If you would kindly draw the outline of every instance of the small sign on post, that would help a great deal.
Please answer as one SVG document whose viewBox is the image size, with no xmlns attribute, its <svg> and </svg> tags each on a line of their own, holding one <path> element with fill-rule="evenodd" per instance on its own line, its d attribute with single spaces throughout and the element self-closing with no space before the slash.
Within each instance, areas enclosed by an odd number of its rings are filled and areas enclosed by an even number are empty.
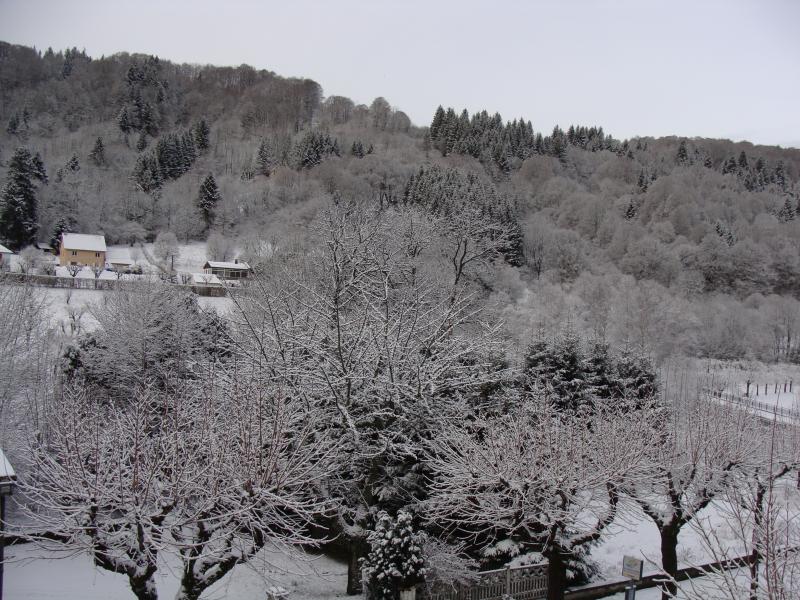
<svg viewBox="0 0 800 600">
<path fill-rule="evenodd" d="M 635 600 L 636 586 L 634 582 L 642 580 L 643 568 L 643 561 L 634 557 L 624 556 L 623 558 L 622 575 L 632 580 L 631 584 L 625 589 L 625 600 Z"/>
<path fill-rule="evenodd" d="M 623 559 L 622 575 L 636 581 L 641 580 L 643 571 L 643 561 L 634 557 L 624 556 Z"/>
</svg>

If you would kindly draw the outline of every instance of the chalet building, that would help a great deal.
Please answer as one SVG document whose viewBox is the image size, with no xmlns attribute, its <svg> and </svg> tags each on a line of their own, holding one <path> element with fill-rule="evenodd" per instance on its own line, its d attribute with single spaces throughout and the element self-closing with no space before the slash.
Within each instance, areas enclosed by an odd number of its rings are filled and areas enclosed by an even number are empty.
<svg viewBox="0 0 800 600">
<path fill-rule="evenodd" d="M 222 279 L 238 279 L 247 278 L 251 271 L 250 266 L 245 262 L 234 258 L 233 262 L 207 261 L 203 268 L 205 273 L 217 276 Z"/>
<path fill-rule="evenodd" d="M 59 255 L 59 262 L 60 266 L 75 265 L 104 268 L 106 263 L 106 252 L 107 250 L 104 235 L 100 235 L 69 233 L 63 233 L 61 239 Z"/>
</svg>

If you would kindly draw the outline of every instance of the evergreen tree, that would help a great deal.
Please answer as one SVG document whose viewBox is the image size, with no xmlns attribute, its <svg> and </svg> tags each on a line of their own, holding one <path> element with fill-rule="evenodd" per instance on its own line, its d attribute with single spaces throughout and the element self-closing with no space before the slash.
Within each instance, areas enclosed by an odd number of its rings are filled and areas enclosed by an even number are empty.
<svg viewBox="0 0 800 600">
<path fill-rule="evenodd" d="M 596 398 L 605 400 L 611 398 L 614 393 L 614 388 L 612 383 L 616 378 L 616 369 L 609 352 L 609 348 L 608 344 L 600 342 L 595 342 L 592 346 L 585 365 L 587 390 L 590 394 Z"/>
<path fill-rule="evenodd" d="M 644 400 L 656 397 L 658 389 L 656 373 L 652 364 L 646 357 L 624 350 L 617 361 L 616 370 L 617 378 L 613 385 L 615 397 L 639 400 Z"/>
<path fill-rule="evenodd" d="M 637 206 L 633 199 L 631 199 L 628 206 L 625 211 L 624 216 L 626 220 L 632 220 L 637 216 L 638 210 Z"/>
<path fill-rule="evenodd" d="M 748 170 L 748 160 L 745 151 L 742 151 L 739 156 L 737 165 L 738 165 L 739 170 L 743 172 Z"/>
<path fill-rule="evenodd" d="M 90 160 L 97 166 L 103 166 L 106 164 L 105 151 L 104 145 L 101 137 L 98 137 L 96 140 L 93 148 L 89 155 Z"/>
<path fill-rule="evenodd" d="M 647 178 L 643 169 L 641 169 L 637 184 L 638 189 L 642 193 L 646 192 L 648 188 L 648 182 Z"/>
<path fill-rule="evenodd" d="M 775 169 L 774 174 L 774 178 L 775 182 L 781 189 L 786 190 L 786 179 L 785 175 L 783 162 L 778 162 Z"/>
<path fill-rule="evenodd" d="M 210 129 L 205 119 L 201 119 L 195 126 L 193 130 L 195 145 L 200 153 L 204 153 L 210 146 Z"/>
<path fill-rule="evenodd" d="M 689 157 L 687 148 L 685 140 L 681 140 L 676 156 L 676 164 L 684 166 L 689 164 Z"/>
<path fill-rule="evenodd" d="M 9 135 L 17 135 L 19 132 L 19 116 L 15 113 L 10 118 L 7 126 L 6 131 Z"/>
<path fill-rule="evenodd" d="M 435 112 L 432 122 L 429 129 L 430 140 L 438 140 L 440 130 L 445 121 L 445 112 L 442 106 L 440 104 Z"/>
<path fill-rule="evenodd" d="M 271 141 L 264 138 L 261 142 L 257 153 L 256 162 L 259 174 L 269 177 L 277 164 L 277 156 L 273 145 Z"/>
<path fill-rule="evenodd" d="M 370 549 L 365 561 L 365 576 L 371 600 L 397 600 L 400 590 L 411 588 L 424 580 L 425 570 L 422 551 L 424 535 L 414 531 L 412 515 L 406 511 L 400 510 L 395 520 L 383 510 L 378 514 L 375 529 L 367 536 Z"/>
<path fill-rule="evenodd" d="M 782 207 L 778 212 L 777 217 L 780 223 L 786 223 L 794 220 L 796 215 L 794 206 L 791 200 L 791 196 L 786 195 L 784 203 Z"/>
<path fill-rule="evenodd" d="M 351 155 L 357 158 L 364 158 L 365 154 L 365 150 L 361 141 L 354 141 L 350 150 Z"/>
<path fill-rule="evenodd" d="M 117 119 L 117 123 L 120 129 L 125 136 L 129 134 L 132 129 L 130 119 L 128 112 L 127 107 L 123 106 L 118 115 Z"/>
<path fill-rule="evenodd" d="M 526 355 L 524 371 L 528 384 L 533 383 L 549 392 L 551 402 L 560 410 L 576 410 L 585 405 L 589 375 L 586 371 L 586 365 L 578 336 L 571 332 L 566 333 L 550 342 L 540 340 L 531 345 Z"/>
<path fill-rule="evenodd" d="M 140 152 L 144 151 L 147 147 L 148 144 L 147 140 L 147 136 L 145 132 L 141 132 L 137 140 L 136 146 L 136 150 Z"/>
<path fill-rule="evenodd" d="M 207 229 L 211 227 L 214 221 L 217 203 L 222 199 L 220 193 L 213 175 L 209 173 L 203 182 L 198 193 L 197 206 L 205 223 Z"/>
<path fill-rule="evenodd" d="M 50 245 L 57 254 L 60 249 L 61 235 L 64 233 L 68 233 L 74 231 L 75 225 L 75 220 L 71 217 L 67 216 L 63 216 L 57 221 L 50 239 Z"/>
<path fill-rule="evenodd" d="M 730 157 L 723 165 L 722 170 L 722 174 L 736 173 L 738 169 L 735 157 Z"/>
<path fill-rule="evenodd" d="M 34 158 L 26 148 L 18 148 L 9 162 L 5 185 L 3 189 L 0 205 L 0 235 L 12 250 L 18 250 L 25 246 L 35 242 L 38 229 L 38 222 L 36 190 L 35 181 L 45 182 L 43 173 L 35 163 Z"/>
</svg>

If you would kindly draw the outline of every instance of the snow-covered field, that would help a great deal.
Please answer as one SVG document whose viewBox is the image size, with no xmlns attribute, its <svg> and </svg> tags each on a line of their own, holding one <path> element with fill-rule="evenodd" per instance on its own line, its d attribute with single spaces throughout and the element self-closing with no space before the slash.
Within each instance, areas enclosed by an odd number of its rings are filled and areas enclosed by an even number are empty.
<svg viewBox="0 0 800 600">
<path fill-rule="evenodd" d="M 82 554 L 64 554 L 56 549 L 45 549 L 29 544 L 10 547 L 6 550 L 5 581 L 4 589 L 7 600 L 130 600 L 134 598 L 125 576 L 113 573 L 94 567 L 90 558 Z M 265 600 L 267 587 L 280 586 L 290 592 L 290 600 L 330 599 L 345 596 L 347 565 L 325 556 L 297 553 L 289 559 L 274 549 L 262 551 L 251 564 L 238 566 L 203 595 L 204 600 L 230 599 L 235 600 Z M 167 563 L 160 566 L 157 585 L 160 598 L 173 598 L 178 588 L 178 577 L 175 571 L 176 564 Z"/>
</svg>

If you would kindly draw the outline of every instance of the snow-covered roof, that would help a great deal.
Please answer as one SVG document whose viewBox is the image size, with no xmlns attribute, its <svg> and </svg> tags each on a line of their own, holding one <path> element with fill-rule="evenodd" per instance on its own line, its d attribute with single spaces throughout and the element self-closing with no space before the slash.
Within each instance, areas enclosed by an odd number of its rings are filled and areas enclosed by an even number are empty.
<svg viewBox="0 0 800 600">
<path fill-rule="evenodd" d="M 13 252 L 12 251 L 1 244 L 0 245 L 0 253 L 5 254 L 13 254 Z"/>
<path fill-rule="evenodd" d="M 63 233 L 61 247 L 72 250 L 100 251 L 105 252 L 106 248 L 105 239 L 103 235 L 67 233 Z"/>
<path fill-rule="evenodd" d="M 16 476 L 14 470 L 11 465 L 6 458 L 1 448 L 0 451 L 0 481 L 10 479 L 16 479 Z"/>
<path fill-rule="evenodd" d="M 245 262 L 241 261 L 235 262 L 207 261 L 204 266 L 204 268 L 216 268 L 225 269 L 244 270 L 248 270 L 250 269 L 249 265 Z"/>
<path fill-rule="evenodd" d="M 53 249 L 51 245 L 47 242 L 39 241 L 40 242 L 36 242 L 35 246 L 37 249 L 44 250 L 51 250 Z"/>
<path fill-rule="evenodd" d="M 213 286 L 217 285 L 222 286 L 221 280 L 215 275 L 203 273 L 193 273 L 191 275 L 193 284 L 198 285 Z"/>
<path fill-rule="evenodd" d="M 133 266 L 136 262 L 129 258 L 107 258 L 107 263 L 114 265 Z"/>
<path fill-rule="evenodd" d="M 123 247 L 108 247 L 106 257 L 110 262 L 113 258 L 114 262 L 118 259 L 132 260 L 131 259 L 130 249 Z"/>
</svg>

